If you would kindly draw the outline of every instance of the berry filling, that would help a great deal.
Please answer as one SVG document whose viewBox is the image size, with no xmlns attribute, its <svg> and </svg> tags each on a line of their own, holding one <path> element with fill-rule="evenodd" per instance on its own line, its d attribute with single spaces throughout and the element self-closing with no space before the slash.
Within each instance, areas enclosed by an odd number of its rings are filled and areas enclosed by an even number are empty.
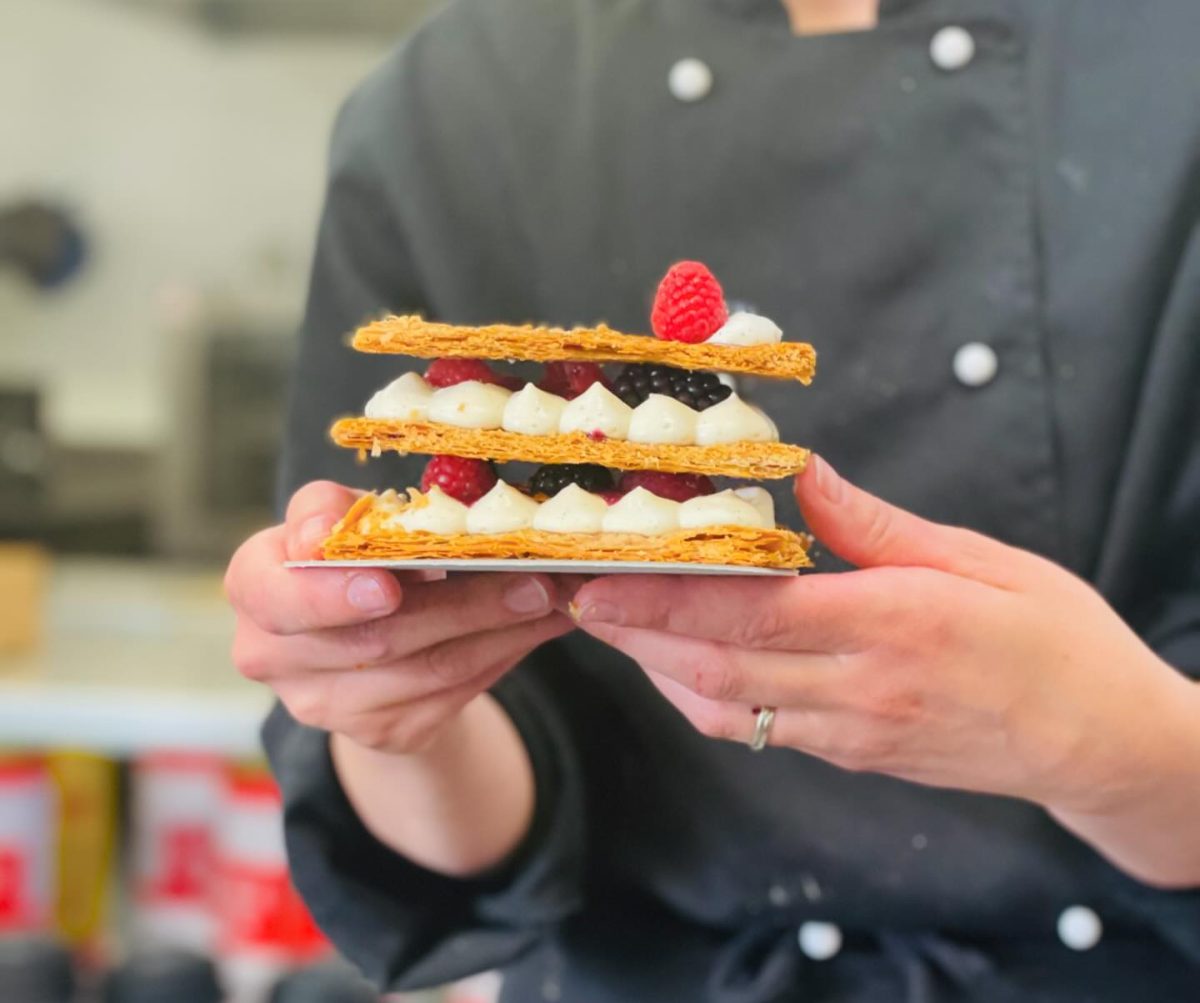
<svg viewBox="0 0 1200 1003">
<path fill-rule="evenodd" d="M 498 478 L 493 465 L 487 461 L 447 455 L 435 455 L 428 462 L 422 475 L 420 486 L 422 491 L 428 491 L 436 485 L 446 494 L 469 506 L 489 491 L 497 482 Z"/>
<path fill-rule="evenodd" d="M 599 364 L 587 362 L 569 362 L 553 361 L 546 364 L 543 379 L 536 385 L 543 391 L 571 400 L 579 396 L 593 384 L 598 382 L 608 388 L 608 382 Z"/>
<path fill-rule="evenodd" d="M 661 339 L 693 343 L 704 342 L 724 325 L 729 316 L 722 288 L 710 270 L 700 262 L 683 261 L 672 265 L 660 283 L 656 293 L 651 316 L 651 323 L 654 334 Z"/>
<path fill-rule="evenodd" d="M 613 475 L 607 468 L 594 464 L 547 464 L 538 468 L 531 477 L 529 487 L 531 493 L 553 497 L 570 484 L 574 484 L 591 493 L 600 494 L 613 489 L 614 485 Z"/>
<path fill-rule="evenodd" d="M 712 482 L 707 476 L 699 474 L 686 474 L 644 470 L 642 471 L 628 471 L 623 474 L 619 486 L 621 492 L 626 494 L 639 486 L 662 498 L 682 502 L 701 496 L 713 494 L 716 490 Z"/>
<path fill-rule="evenodd" d="M 731 388 L 722 383 L 715 373 L 684 370 L 660 364 L 636 363 L 623 366 L 614 383 L 613 392 L 626 404 L 632 408 L 639 406 L 652 394 L 661 394 L 670 397 L 700 412 L 728 398 L 732 392 Z"/>
<path fill-rule="evenodd" d="M 482 360 L 466 358 L 441 358 L 431 362 L 425 374 L 425 379 L 432 387 L 442 388 L 469 381 L 474 381 L 501 386 L 511 390 L 518 390 L 523 384 L 519 379 L 498 374 Z"/>
</svg>

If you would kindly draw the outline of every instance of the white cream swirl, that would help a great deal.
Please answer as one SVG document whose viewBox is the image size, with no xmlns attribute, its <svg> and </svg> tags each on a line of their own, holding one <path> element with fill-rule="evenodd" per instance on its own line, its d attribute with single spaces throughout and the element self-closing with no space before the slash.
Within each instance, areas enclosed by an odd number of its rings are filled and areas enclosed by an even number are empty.
<svg viewBox="0 0 1200 1003">
<path fill-rule="evenodd" d="M 552 435 L 558 432 L 562 414 L 567 402 L 563 397 L 543 391 L 530 382 L 509 398 L 505 405 L 500 427 L 512 432 L 530 435 Z"/>
<path fill-rule="evenodd" d="M 413 421 L 422 421 L 426 419 L 433 390 L 421 375 L 414 372 L 407 372 L 373 395 L 365 406 L 364 413 L 367 418 Z"/>
<path fill-rule="evenodd" d="M 782 338 L 782 330 L 768 318 L 748 312 L 738 312 L 729 317 L 726 323 L 707 340 L 707 343 L 745 346 L 759 344 L 779 343 Z"/>
<path fill-rule="evenodd" d="M 774 500 L 771 494 L 765 489 L 760 486 L 745 486 L 732 489 L 734 494 L 739 498 L 749 503 L 757 510 L 767 526 L 774 527 L 776 523 Z"/>
<path fill-rule="evenodd" d="M 482 429 L 500 429 L 505 407 L 512 393 L 506 389 L 499 386 L 471 380 L 435 390 L 430 400 L 428 410 L 428 420 L 465 428 Z"/>
<path fill-rule="evenodd" d="M 627 438 L 632 413 L 632 409 L 597 381 L 577 398 L 568 402 L 562 412 L 559 427 L 560 433 L 582 432 L 588 434 L 599 433 L 608 438 L 619 439 Z"/>
<path fill-rule="evenodd" d="M 778 433 L 772 422 L 760 411 L 744 402 L 737 394 L 733 393 L 723 401 L 701 412 L 697 421 L 696 443 L 703 446 L 744 441 L 778 441 Z"/>
<path fill-rule="evenodd" d="M 628 441 L 643 443 L 679 444 L 694 444 L 699 413 L 672 397 L 652 392 L 644 402 L 633 409 L 628 428 Z"/>
<path fill-rule="evenodd" d="M 468 509 L 465 523 L 467 532 L 474 534 L 492 534 L 516 531 L 530 528 L 540 505 L 534 500 L 501 479 Z"/>
<path fill-rule="evenodd" d="M 680 503 L 662 498 L 639 486 L 628 493 L 607 509 L 602 521 L 602 531 L 607 532 L 652 535 L 670 532 L 680 527 L 679 517 Z"/>
<path fill-rule="evenodd" d="M 572 533 L 591 533 L 600 531 L 608 506 L 604 499 L 581 488 L 573 482 L 540 506 L 533 519 L 532 525 L 534 529 L 549 532 Z"/>
<path fill-rule="evenodd" d="M 465 533 L 468 507 L 446 494 L 436 485 L 418 497 L 392 519 L 408 532 L 428 532 L 443 535 Z"/>
<path fill-rule="evenodd" d="M 762 513 L 750 502 L 738 497 L 729 489 L 714 494 L 690 499 L 680 504 L 679 519 L 681 528 L 701 528 L 711 526 L 729 525 L 765 528 L 772 528 L 774 523 L 768 524 L 764 519 Z"/>
</svg>

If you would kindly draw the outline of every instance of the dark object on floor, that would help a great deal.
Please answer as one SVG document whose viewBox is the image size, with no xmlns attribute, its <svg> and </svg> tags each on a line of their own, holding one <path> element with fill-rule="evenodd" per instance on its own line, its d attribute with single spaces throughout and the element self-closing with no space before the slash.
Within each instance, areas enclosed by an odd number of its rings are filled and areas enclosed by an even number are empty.
<svg viewBox="0 0 1200 1003">
<path fill-rule="evenodd" d="M 71 956 L 67 948 L 55 939 L 35 936 L 0 937 L 0 1003 L 71 1003 L 75 996 L 76 985 Z"/>
<path fill-rule="evenodd" d="M 212 961 L 206 957 L 186 951 L 173 949 L 157 949 L 134 953 L 106 978 L 102 996 L 103 1003 L 221 1003 L 223 993 Z"/>
<path fill-rule="evenodd" d="M 336 964 L 328 964 L 300 970 L 285 977 L 276 985 L 270 998 L 270 1003 L 379 1003 L 379 994 L 355 972 L 347 966 Z"/>
</svg>

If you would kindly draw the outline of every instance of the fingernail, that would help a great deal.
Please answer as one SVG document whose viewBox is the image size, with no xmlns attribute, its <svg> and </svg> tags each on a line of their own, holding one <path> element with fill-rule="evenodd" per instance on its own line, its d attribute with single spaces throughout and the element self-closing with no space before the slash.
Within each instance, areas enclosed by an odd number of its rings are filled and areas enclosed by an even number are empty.
<svg viewBox="0 0 1200 1003">
<path fill-rule="evenodd" d="M 389 609 L 391 605 L 391 601 L 385 593 L 380 584 L 375 578 L 367 575 L 356 575 L 350 579 L 346 593 L 348 602 L 357 609 L 365 613 L 381 613 Z"/>
<path fill-rule="evenodd" d="M 541 582 L 533 578 L 524 578 L 511 585 L 504 593 L 503 600 L 505 605 L 511 612 L 522 615 L 536 613 L 549 609 L 549 595 Z"/>
<path fill-rule="evenodd" d="M 300 528 L 298 535 L 298 543 L 304 553 L 308 553 L 316 549 L 329 535 L 337 520 L 327 515 L 312 516 Z"/>
<path fill-rule="evenodd" d="M 622 609 L 615 604 L 604 600 L 591 600 L 584 603 L 578 612 L 577 622 L 604 623 L 619 625 L 624 622 L 624 614 Z"/>
<path fill-rule="evenodd" d="M 836 504 L 841 503 L 844 497 L 844 482 L 828 462 L 818 455 L 813 455 L 813 460 L 816 485 L 820 493 L 830 502 Z"/>
</svg>

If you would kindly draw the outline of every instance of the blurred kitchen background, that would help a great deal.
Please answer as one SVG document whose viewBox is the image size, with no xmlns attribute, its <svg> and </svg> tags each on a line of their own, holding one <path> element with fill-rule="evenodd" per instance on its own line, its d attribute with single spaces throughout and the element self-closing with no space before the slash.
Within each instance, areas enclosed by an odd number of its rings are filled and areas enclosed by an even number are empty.
<svg viewBox="0 0 1200 1003">
<path fill-rule="evenodd" d="M 221 596 L 220 569 L 239 539 L 269 522 L 283 397 L 321 200 L 328 133 L 341 98 L 432 5 L 431 0 L 0 0 L 0 1003 L 218 1003 L 371 1000 L 373 996 L 329 966 L 335 961 L 287 882 L 276 793 L 258 757 L 257 731 L 269 694 L 237 677 L 227 658 L 232 621 Z M 439 997 L 483 1002 L 494 996 L 495 979 L 485 978 Z"/>
</svg>

